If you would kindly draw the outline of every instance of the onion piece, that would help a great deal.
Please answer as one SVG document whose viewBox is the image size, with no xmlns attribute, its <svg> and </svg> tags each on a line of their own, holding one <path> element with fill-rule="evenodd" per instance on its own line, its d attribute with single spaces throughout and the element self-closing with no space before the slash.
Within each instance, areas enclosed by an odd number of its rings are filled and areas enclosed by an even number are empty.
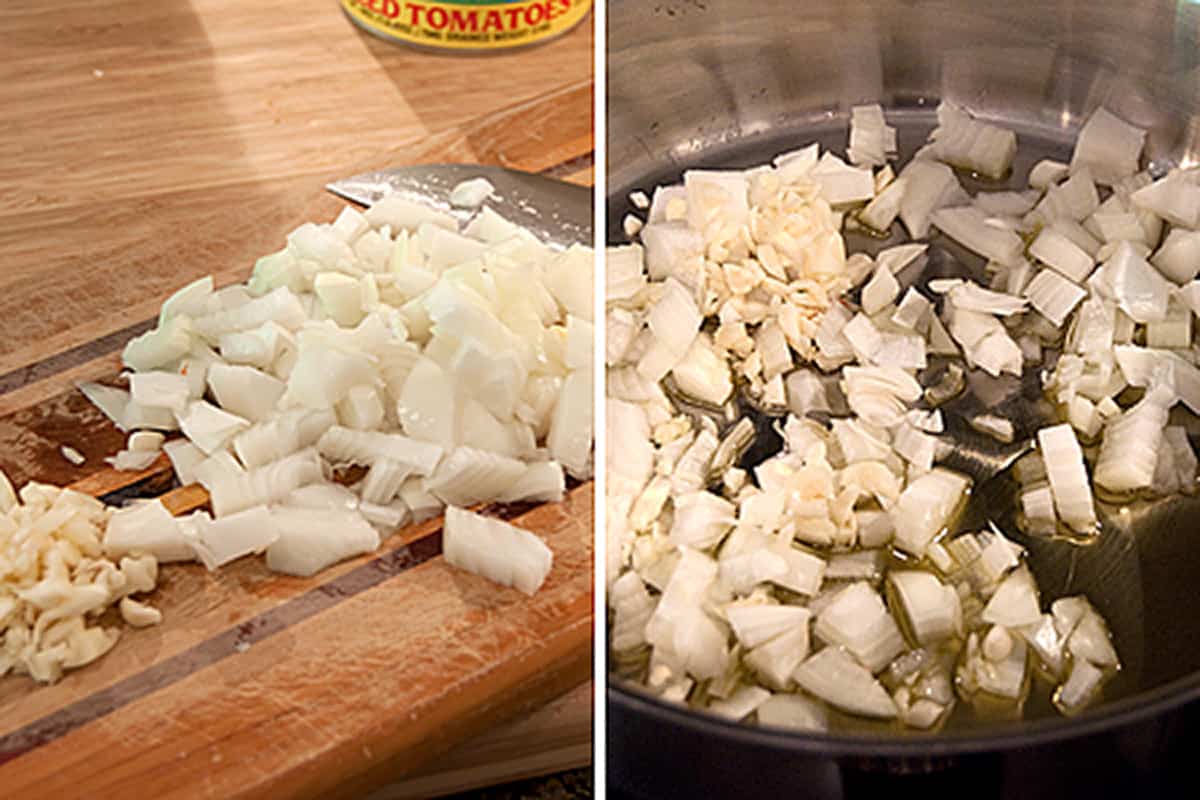
<svg viewBox="0 0 1200 800">
<path fill-rule="evenodd" d="M 145 407 L 166 408 L 179 413 L 184 412 L 190 399 L 190 393 L 187 377 L 173 372 L 154 371 L 137 373 L 130 376 L 130 395 L 133 401 Z"/>
<path fill-rule="evenodd" d="M 885 265 L 877 267 L 871 279 L 862 289 L 861 301 L 864 314 L 873 316 L 877 314 L 896 299 L 900 290 L 900 286 L 890 269 Z"/>
<path fill-rule="evenodd" d="M 958 309 L 1001 316 L 1010 316 L 1024 312 L 1028 301 L 1008 294 L 990 291 L 971 281 L 967 281 L 950 289 L 947 294 L 951 303 Z"/>
<path fill-rule="evenodd" d="M 909 630 L 920 645 L 930 645 L 960 633 L 962 624 L 959 596 L 953 587 L 942 583 L 933 574 L 919 570 L 893 570 L 888 575 L 889 584 L 895 592 L 907 620 Z"/>
<path fill-rule="evenodd" d="M 1136 172 L 1146 132 L 1117 117 L 1102 107 L 1097 107 L 1079 131 L 1070 163 L 1070 170 L 1072 174 L 1084 168 L 1091 170 L 1100 182 L 1111 185 Z"/>
<path fill-rule="evenodd" d="M 770 691 L 756 686 L 742 685 L 727 699 L 712 702 L 706 709 L 710 712 L 734 721 L 740 721 L 751 714 L 768 699 L 773 695 Z"/>
<path fill-rule="evenodd" d="M 810 644 L 807 617 L 803 622 L 793 625 L 786 630 L 748 651 L 743 658 L 747 666 L 754 670 L 768 686 L 779 690 L 786 689 L 791 683 L 792 674 L 808 655 Z"/>
<path fill-rule="evenodd" d="M 1023 244 L 1019 236 L 1013 232 L 990 226 L 985 215 L 972 205 L 952 208 L 943 208 L 933 212 L 931 222 L 943 233 L 968 249 L 990 260 L 1007 265 L 1015 264 L 1020 258 Z"/>
<path fill-rule="evenodd" d="M 817 616 L 814 628 L 815 635 L 829 644 L 843 647 L 872 672 L 878 672 L 904 649 L 903 637 L 878 593 L 866 582 L 855 582 L 838 592 L 831 601 Z"/>
<path fill-rule="evenodd" d="M 304 577 L 311 576 L 347 558 L 376 550 L 379 545 L 379 535 L 357 512 L 328 508 L 306 508 L 280 507 L 271 509 L 270 515 L 279 537 L 266 548 L 266 565 L 271 571 Z"/>
<path fill-rule="evenodd" d="M 278 503 L 294 490 L 305 485 L 324 480 L 321 461 L 314 450 L 310 449 L 296 453 L 278 461 L 250 471 L 240 473 L 227 471 L 216 474 L 208 483 L 214 515 L 219 519 L 251 507 Z"/>
<path fill-rule="evenodd" d="M 926 160 L 913 160 L 900 172 L 900 177 L 907 179 L 907 188 L 901 200 L 899 217 L 913 239 L 923 238 L 927 235 L 932 214 L 944 206 L 956 203 L 966 197 L 965 193 L 952 169 L 948 165 Z"/>
<path fill-rule="evenodd" d="M 477 177 L 460 182 L 454 186 L 448 198 L 451 205 L 455 207 L 473 209 L 482 205 L 495 191 L 494 185 L 484 177 Z"/>
<path fill-rule="evenodd" d="M 499 520 L 490 518 L 449 505 L 443 529 L 443 548 L 447 562 L 461 569 L 478 574 L 498 583 L 516 588 L 527 595 L 532 595 L 541 587 L 552 567 L 553 553 L 541 539 L 531 533 Z"/>
<path fill-rule="evenodd" d="M 113 457 L 106 457 L 105 461 L 118 471 L 141 471 L 150 467 L 158 458 L 158 451 L 135 451 L 126 449 L 119 451 Z M 84 462 L 80 460 L 77 465 Z"/>
<path fill-rule="evenodd" d="M 176 520 L 159 499 L 138 503 L 115 512 L 107 523 L 103 542 L 105 554 L 115 559 L 127 556 L 151 555 L 160 563 L 193 560 L 194 554 Z"/>
<path fill-rule="evenodd" d="M 1045 190 L 1069 174 L 1070 169 L 1067 164 L 1049 159 L 1043 159 L 1031 168 L 1028 179 L 1029 184 L 1033 189 Z"/>
<path fill-rule="evenodd" d="M 504 491 L 516 482 L 524 472 L 524 465 L 519 461 L 493 453 L 468 447 L 459 447 L 445 457 L 430 477 L 428 485 L 429 491 L 448 505 L 467 506 L 488 500 Z"/>
<path fill-rule="evenodd" d="M 442 459 L 444 450 L 438 445 L 397 434 L 388 434 L 375 431 L 358 431 L 335 425 L 323 432 L 316 443 L 317 449 L 326 459 L 336 464 L 350 464 L 371 465 L 382 459 L 394 462 L 417 475 L 428 475 L 433 473 Z"/>
<path fill-rule="evenodd" d="M 780 544 L 772 548 L 772 553 L 782 558 L 787 566 L 787 573 L 771 578 L 771 582 L 788 590 L 811 597 L 818 593 L 824 576 L 826 562 L 816 555 L 785 544 Z"/>
<path fill-rule="evenodd" d="M 933 145 L 931 152 L 936 158 L 956 166 L 977 172 L 989 178 L 998 179 L 1004 176 L 1010 168 L 1016 151 L 1016 136 L 1014 132 L 976 120 L 965 109 L 944 100 L 939 105 L 937 112 L 939 126 L 931 134 Z"/>
<path fill-rule="evenodd" d="M 1023 292 L 1032 306 L 1056 327 L 1060 327 L 1078 304 L 1087 296 L 1087 292 L 1053 270 L 1045 269 L 1037 273 Z"/>
<path fill-rule="evenodd" d="M 1061 232 L 1053 228 L 1044 228 L 1038 235 L 1030 246 L 1029 253 L 1067 278 L 1077 283 L 1082 283 L 1088 278 L 1094 266 L 1092 257 Z"/>
<path fill-rule="evenodd" d="M 717 544 L 733 526 L 735 521 L 735 508 L 733 504 L 713 493 L 704 490 L 674 497 L 674 515 L 669 537 L 674 544 L 706 549 Z"/>
<path fill-rule="evenodd" d="M 1053 693 L 1053 700 L 1056 707 L 1066 715 L 1071 716 L 1081 711 L 1095 699 L 1103 682 L 1104 672 L 1085 660 L 1080 659 L 1072 663 L 1071 671 L 1066 681 Z"/>
<path fill-rule="evenodd" d="M 794 628 L 802 626 L 806 627 L 812 615 L 808 609 L 798 606 L 772 605 L 736 605 L 726 608 L 725 613 L 739 642 L 748 649 L 754 648 Z"/>
<path fill-rule="evenodd" d="M 1183 285 L 1195 279 L 1200 270 L 1200 231 L 1191 231 L 1175 228 L 1170 231 L 1165 240 L 1151 259 L 1151 263 L 1166 277 L 1177 284 Z"/>
<path fill-rule="evenodd" d="M 126 411 L 131 401 L 131 393 L 125 390 L 92 382 L 85 382 L 77 385 L 79 389 L 91 403 L 97 407 L 120 431 L 124 432 L 128 430 L 125 426 Z"/>
<path fill-rule="evenodd" d="M 1140 402 L 1107 425 L 1094 471 L 1094 478 L 1097 485 L 1116 493 L 1128 492 L 1150 487 L 1153 482 L 1169 413 L 1169 407 L 1175 398 L 1171 387 L 1159 385 L 1149 390 Z"/>
<path fill-rule="evenodd" d="M 565 494 L 565 475 L 561 465 L 554 461 L 528 463 L 523 473 L 503 492 L 496 499 L 500 502 L 560 502 Z"/>
<path fill-rule="evenodd" d="M 858 218 L 862 223 L 879 232 L 885 232 L 889 230 L 900 213 L 909 183 L 909 178 L 901 177 L 895 179 L 880 191 L 874 197 L 858 214 Z"/>
<path fill-rule="evenodd" d="M 851 110 L 849 141 L 847 152 L 848 158 L 855 166 L 881 167 L 886 163 L 888 154 L 894 154 L 896 147 L 896 129 L 887 125 L 882 108 L 879 104 L 853 106 Z"/>
<path fill-rule="evenodd" d="M 854 714 L 863 716 L 890 719 L 896 716 L 897 710 L 893 700 L 869 671 L 857 663 L 841 648 L 830 646 L 821 650 L 799 666 L 792 675 L 803 689 L 834 706 Z"/>
<path fill-rule="evenodd" d="M 910 330 L 918 329 L 929 313 L 932 307 L 930 301 L 913 287 L 909 287 L 895 311 L 891 317 L 891 323 Z"/>
<path fill-rule="evenodd" d="M 250 423 L 246 419 L 219 409 L 206 401 L 201 400 L 189 403 L 186 413 L 179 418 L 179 423 L 185 435 L 204 452 L 210 455 L 222 449 L 239 433 L 249 427 Z"/>
<path fill-rule="evenodd" d="M 930 543 L 941 532 L 963 500 L 970 484 L 968 477 L 941 468 L 937 468 L 919 477 L 905 488 L 891 514 L 895 530 L 895 545 L 917 558 L 922 557 Z"/>
<path fill-rule="evenodd" d="M 817 702 L 801 695 L 776 693 L 759 705 L 756 710 L 758 724 L 797 730 L 818 732 L 828 730 L 827 715 L 824 706 Z"/>
<path fill-rule="evenodd" d="M 245 509 L 221 519 L 211 520 L 205 515 L 194 517 L 195 535 L 189 542 L 198 559 L 211 571 L 247 555 L 263 552 L 279 538 L 280 532 L 275 519 L 264 504 Z"/>
<path fill-rule="evenodd" d="M 1174 172 L 1144 188 L 1139 189 L 1130 195 L 1130 202 L 1136 208 L 1151 212 L 1174 225 L 1191 229 L 1200 225 L 1200 185 L 1196 184 L 1195 172 L 1189 170 L 1185 172 Z"/>
<path fill-rule="evenodd" d="M 286 388 L 283 381 L 251 367 L 215 363 L 208 369 L 207 380 L 214 397 L 223 409 L 251 422 L 263 421 L 272 415 Z"/>
<path fill-rule="evenodd" d="M 1009 628 L 1016 628 L 1037 623 L 1041 616 L 1038 600 L 1038 590 L 1032 575 L 1027 568 L 1022 567 L 1011 572 L 999 585 L 983 611 L 982 618 L 984 622 Z"/>
<path fill-rule="evenodd" d="M 1139 255 L 1127 241 L 1121 241 L 1112 255 L 1093 276 L 1091 283 L 1101 295 L 1116 302 L 1121 309 L 1136 322 L 1159 321 L 1166 317 L 1172 285 L 1143 258 Z"/>
<path fill-rule="evenodd" d="M 1078 533 L 1093 533 L 1097 525 L 1095 510 L 1081 449 L 1070 424 L 1061 424 L 1039 430 L 1037 435 L 1038 443 L 1044 460 L 1058 515 L 1066 524 Z"/>
<path fill-rule="evenodd" d="M 851 167 L 831 153 L 825 153 L 814 167 L 808 172 L 808 178 L 818 185 L 822 197 L 831 205 L 840 205 L 870 200 L 875 194 L 874 179 L 870 169 Z"/>
</svg>

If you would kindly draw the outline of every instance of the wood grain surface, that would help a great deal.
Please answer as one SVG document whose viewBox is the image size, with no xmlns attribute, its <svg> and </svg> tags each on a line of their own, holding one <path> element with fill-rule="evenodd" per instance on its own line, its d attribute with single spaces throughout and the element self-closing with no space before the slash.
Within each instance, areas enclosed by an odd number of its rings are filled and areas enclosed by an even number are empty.
<svg viewBox="0 0 1200 800">
<path fill-rule="evenodd" d="M 15 479 L 63 482 L 97 495 L 118 491 L 155 494 L 168 488 L 171 475 L 162 461 L 139 473 L 114 473 L 102 461 L 123 439 L 72 387 L 81 379 L 115 380 L 121 346 L 148 323 L 171 290 L 207 273 L 223 284 L 244 280 L 255 258 L 282 246 L 284 234 L 306 220 L 332 218 L 341 203 L 321 190 L 324 183 L 368 168 L 439 161 L 497 163 L 591 183 L 591 21 L 556 42 L 512 54 L 477 59 L 431 55 L 384 43 L 354 29 L 333 1 L 123 0 L 45 4 L 23 0 L 0 4 L 0 99 L 0 331 L 0 467 Z M 441 559 L 438 521 L 409 528 L 373 553 L 306 580 L 272 575 L 254 558 L 213 574 L 195 565 L 165 567 L 155 601 L 166 617 L 157 628 L 126 632 L 109 656 L 47 688 L 23 678 L 0 678 L 0 796 L 335 797 L 377 790 L 398 797 L 426 796 L 582 764 L 590 725 L 591 580 L 591 486 L 575 488 L 565 504 L 528 510 L 518 521 L 543 535 L 557 558 L 547 586 L 531 599 L 453 570 Z M 175 512 L 203 503 L 203 494 L 187 488 L 169 495 Z M 82 451 L 88 461 L 75 468 L 58 453 L 64 443 Z"/>
</svg>

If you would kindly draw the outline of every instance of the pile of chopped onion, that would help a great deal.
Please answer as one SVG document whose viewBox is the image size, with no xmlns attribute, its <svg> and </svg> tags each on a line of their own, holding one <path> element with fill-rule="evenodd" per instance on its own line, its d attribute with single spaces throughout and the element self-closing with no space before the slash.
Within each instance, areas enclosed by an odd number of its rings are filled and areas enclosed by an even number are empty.
<svg viewBox="0 0 1200 800">
<path fill-rule="evenodd" d="M 612 662 L 616 672 L 671 700 L 740 720 L 818 731 L 829 726 L 828 708 L 927 730 L 942 725 L 959 702 L 1020 710 L 1036 681 L 1047 686 L 1059 711 L 1074 715 L 1095 701 L 1120 665 L 1103 617 L 1082 596 L 1044 600 L 1021 547 L 997 529 L 959 532 L 956 521 L 971 492 L 970 480 L 942 464 L 952 450 L 938 406 L 963 390 L 969 370 L 1017 377 L 1045 362 L 1042 383 L 1064 422 L 1038 431 L 1022 430 L 998 413 L 975 414 L 967 423 L 982 435 L 1036 449 L 1014 471 L 1021 484 L 1019 523 L 1026 534 L 1093 537 L 1110 511 L 1098 500 L 1195 490 L 1197 461 L 1184 427 L 1168 424 L 1173 405 L 1200 411 L 1200 373 L 1190 317 L 1200 311 L 1200 193 L 1194 171 L 1176 170 L 1156 181 L 1138 169 L 1144 133 L 1101 108 L 1085 124 L 1070 164 L 1042 160 L 1031 170 L 1026 191 L 964 191 L 955 167 L 997 179 L 1009 174 L 1018 143 L 1013 133 L 944 103 L 930 141 L 897 175 L 886 159 L 895 138 L 878 107 L 854 108 L 848 164 L 814 144 L 743 172 L 685 172 L 683 185 L 657 187 L 639 243 L 609 249 L 607 310 L 608 562 Z M 891 232 L 897 219 L 913 239 L 943 236 L 986 260 L 987 281 L 939 278 L 916 284 L 926 244 L 918 240 L 871 255 L 845 252 L 844 227 Z M 755 430 L 729 403 L 739 387 L 771 414 L 790 412 L 777 428 L 783 449 L 749 469 L 737 465 Z"/>
<path fill-rule="evenodd" d="M 164 451 L 182 484 L 201 483 L 210 493 L 213 510 L 176 520 L 154 503 L 116 514 L 113 524 L 130 549 L 164 560 L 199 560 L 212 569 L 251 554 L 264 553 L 270 570 L 309 576 L 341 560 L 377 549 L 382 538 L 409 522 L 481 502 L 558 501 L 564 494 L 566 476 L 588 479 L 593 471 L 592 250 L 581 245 L 557 250 L 484 205 L 461 230 L 454 216 L 397 196 L 386 196 L 363 213 L 346 206 L 332 224 L 306 223 L 288 235 L 285 248 L 259 259 L 248 282 L 216 289 L 210 277 L 186 285 L 163 304 L 157 327 L 129 342 L 124 351 L 130 389 L 87 383 L 80 388 L 120 429 L 132 432 L 126 449 L 111 460 L 118 469 L 143 469 Z M 529 589 L 541 583 L 528 577 L 506 537 L 494 532 L 466 536 L 456 552 L 476 554 L 452 561 L 497 581 Z M 491 184 L 479 179 L 459 185 L 450 198 L 456 206 L 478 208 L 492 192 Z M 666 298 L 660 315 L 667 327 L 680 311 Z M 183 434 L 164 442 L 163 432 Z"/>
</svg>

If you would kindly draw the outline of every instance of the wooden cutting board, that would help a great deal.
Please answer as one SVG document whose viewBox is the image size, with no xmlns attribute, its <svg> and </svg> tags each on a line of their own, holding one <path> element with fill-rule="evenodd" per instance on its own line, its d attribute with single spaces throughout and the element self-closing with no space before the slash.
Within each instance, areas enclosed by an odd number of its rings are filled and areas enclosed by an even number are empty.
<svg viewBox="0 0 1200 800">
<path fill-rule="evenodd" d="M 485 61 L 431 56 L 384 44 L 349 27 L 332 0 L 202 0 L 182 5 L 133 0 L 71 1 L 50 6 L 23 1 L 0 6 L 6 57 L 0 61 L 0 185 L 0 316 L 0 465 L 15 481 L 47 480 L 102 495 L 129 484 L 140 494 L 168 489 L 165 463 L 138 474 L 111 472 L 102 461 L 122 439 L 72 388 L 77 380 L 115 377 L 124 340 L 144 329 L 169 291 L 206 273 L 223 283 L 244 280 L 255 257 L 280 247 L 285 233 L 307 219 L 331 219 L 341 204 L 320 189 L 329 180 L 380 166 L 439 161 L 499 163 L 588 183 L 591 176 L 591 39 L 587 25 L 551 45 Z M 550 544 L 556 563 L 546 585 L 531 599 L 452 569 L 441 559 L 438 521 L 418 525 L 387 541 L 383 549 L 306 580 L 272 575 L 254 558 L 211 575 L 195 565 L 165 566 L 155 600 L 166 618 L 158 628 L 126 632 L 108 656 L 46 688 L 21 677 L 0 678 L 0 797 L 357 797 L 376 786 L 392 797 L 426 796 L 581 763 L 590 692 L 580 686 L 590 673 L 592 486 L 577 486 L 563 505 L 508 511 Z M 88 456 L 83 467 L 72 467 L 58 452 L 67 443 Z M 187 490 L 170 495 L 178 511 L 204 499 Z M 554 696 L 564 697 L 543 711 L 527 713 Z"/>
</svg>

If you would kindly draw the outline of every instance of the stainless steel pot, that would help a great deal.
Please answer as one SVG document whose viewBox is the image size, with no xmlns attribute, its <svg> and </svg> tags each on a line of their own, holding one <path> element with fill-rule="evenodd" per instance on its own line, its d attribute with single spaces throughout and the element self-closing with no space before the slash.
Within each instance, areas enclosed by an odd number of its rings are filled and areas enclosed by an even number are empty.
<svg viewBox="0 0 1200 800">
<path fill-rule="evenodd" d="M 866 2 L 838 3 L 713 0 L 642 2 L 615 0 L 608 5 L 608 168 L 610 240 L 618 243 L 629 191 L 677 180 L 683 169 L 695 166 L 750 166 L 815 139 L 843 151 L 849 107 L 860 102 L 881 102 L 900 131 L 902 149 L 911 152 L 929 129 L 937 102 L 946 98 L 1018 130 L 1023 155 L 1068 157 L 1076 130 L 1098 104 L 1149 130 L 1146 153 L 1154 170 L 1200 161 L 1200 5 L 1189 2 Z M 796 735 L 729 724 L 657 701 L 615 681 L 609 688 L 608 756 L 610 785 L 637 797 L 753 796 L 781 791 L 833 797 L 869 794 L 880 779 L 933 782 L 938 790 L 962 788 L 977 796 L 1057 797 L 1147 790 L 1188 774 L 1182 735 L 1200 735 L 1200 617 L 1192 612 L 1200 576 L 1200 502 L 1176 500 L 1136 507 L 1126 523 L 1107 530 L 1104 546 L 1083 557 L 1032 545 L 1039 582 L 1047 592 L 1088 591 L 1111 621 L 1126 668 L 1109 701 L 1075 720 L 1049 718 L 929 736 L 861 734 Z"/>
</svg>

